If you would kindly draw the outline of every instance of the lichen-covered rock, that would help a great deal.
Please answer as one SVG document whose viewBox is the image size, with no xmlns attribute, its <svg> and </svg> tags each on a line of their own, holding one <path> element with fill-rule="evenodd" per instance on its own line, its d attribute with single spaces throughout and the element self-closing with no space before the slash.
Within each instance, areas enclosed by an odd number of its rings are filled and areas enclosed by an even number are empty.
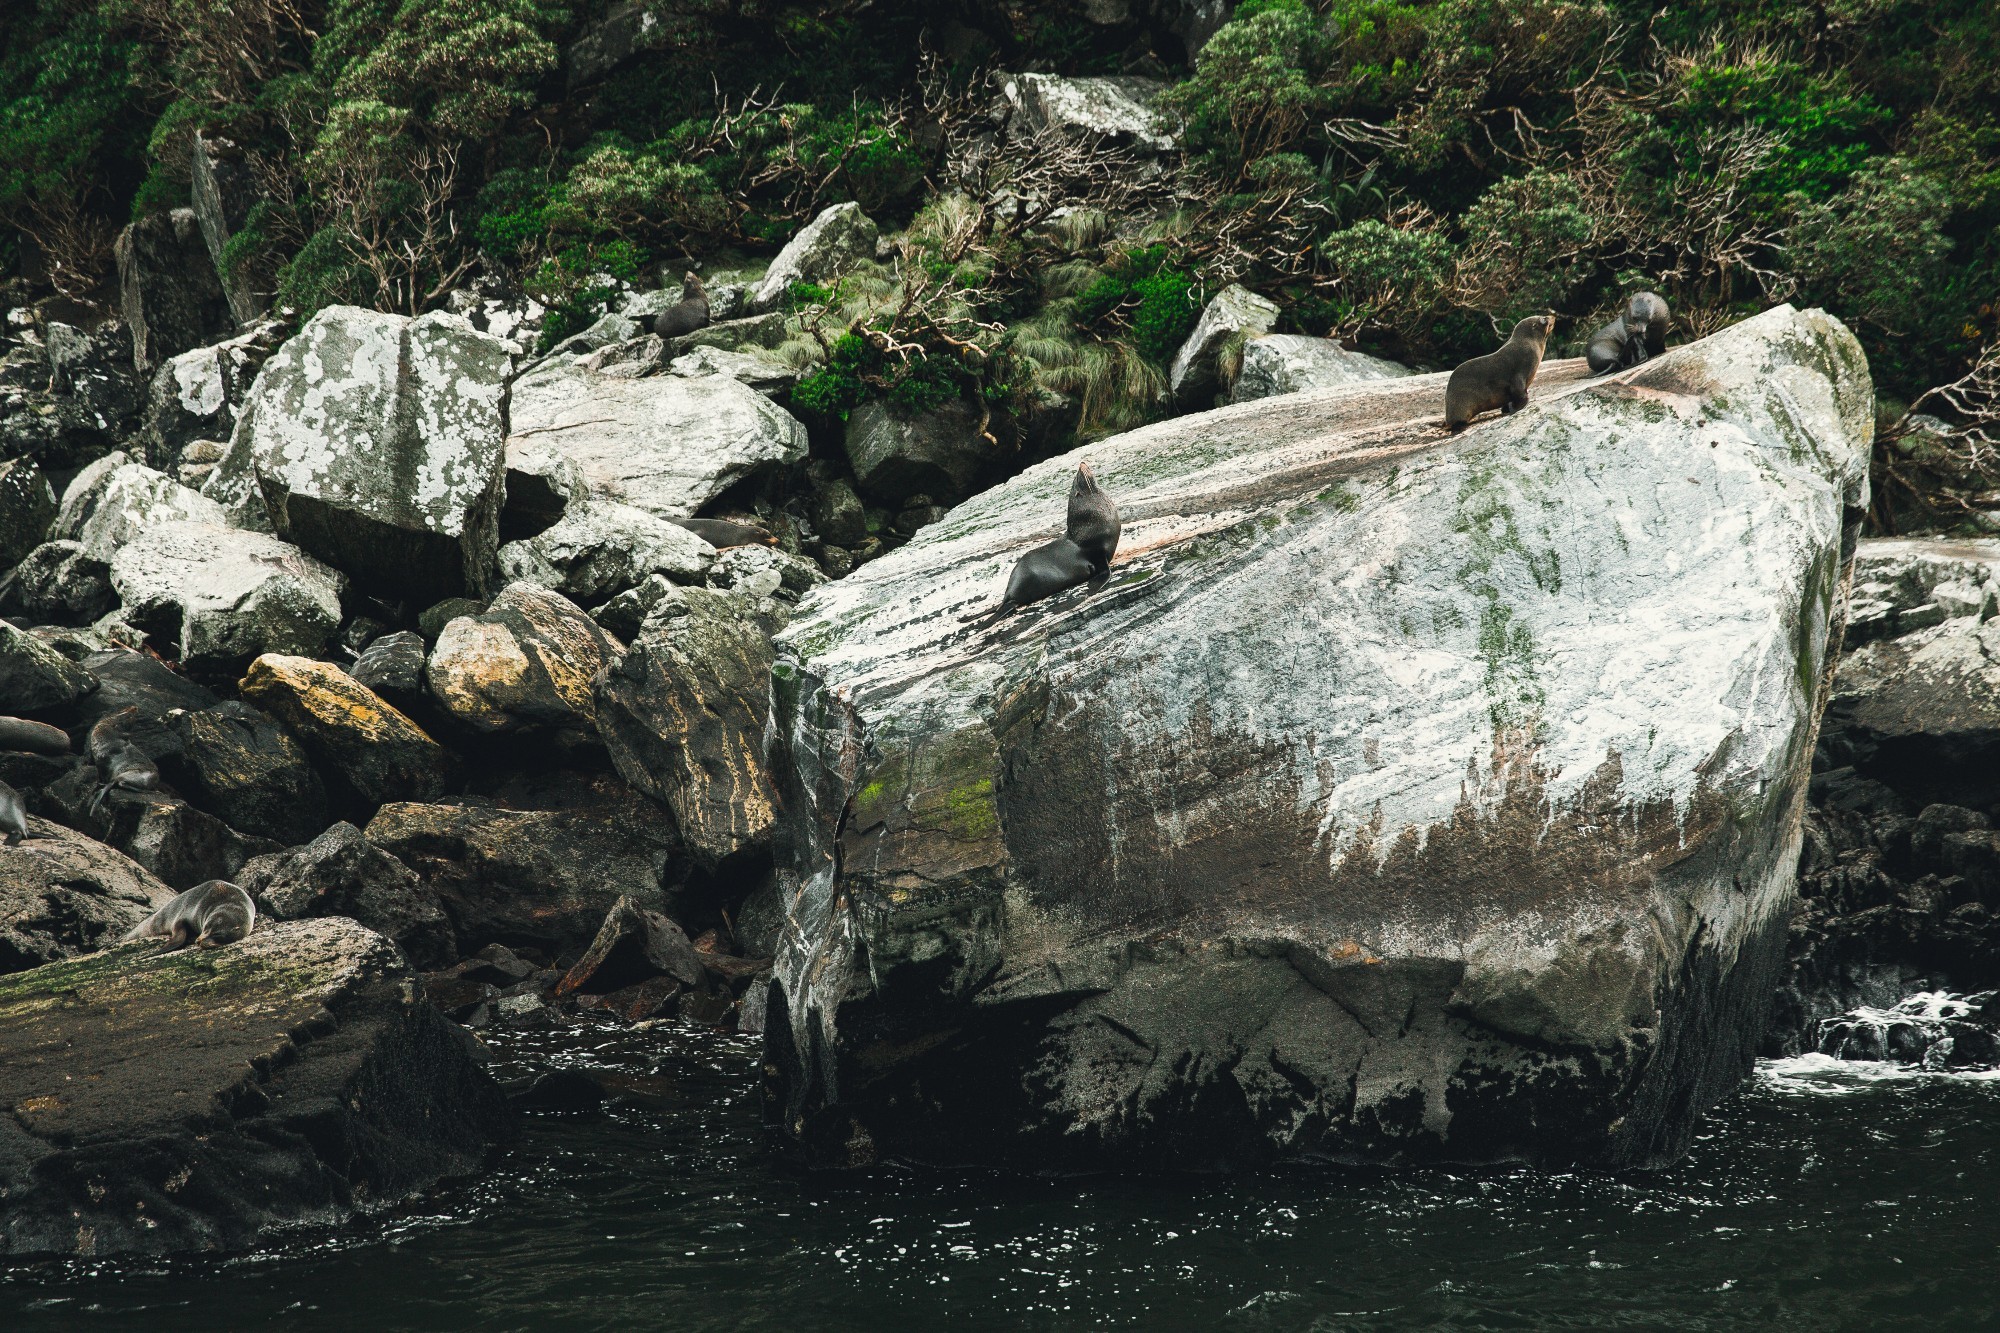
<svg viewBox="0 0 2000 1333">
<path fill-rule="evenodd" d="M 294 546 L 268 535 L 202 522 L 163 522 L 152 526 L 118 550 L 110 564 L 110 579 L 130 622 L 144 629 L 158 650 L 197 673 L 233 673 L 263 653 L 306 655 L 320 652 L 340 624 L 343 576 Z"/>
<path fill-rule="evenodd" d="M 247 940 L 215 950 L 166 951 L 146 940 L 0 980 L 0 1102 L 14 1109 L 0 1180 L 8 1204 L 0 1219 L 0 1253 L 10 1257 L 199 1254 L 246 1247 L 302 1226 L 337 1224 L 415 1195 L 446 1177 L 475 1172 L 511 1126 L 503 1095 L 476 1061 L 466 1038 L 430 1004 L 390 942 L 347 919 L 261 923 Z"/>
<path fill-rule="evenodd" d="M 30 816 L 28 840 L 11 847 L 0 845 L 0 973 L 13 973 L 107 946 L 172 896 L 173 890 L 127 856 L 70 828 Z"/>
<path fill-rule="evenodd" d="M 1137 76 L 1075 78 L 1043 73 L 1026 73 L 1008 80 L 1003 86 L 1004 96 L 1015 109 L 1022 128 L 1032 132 L 1050 132 L 1155 153 L 1171 152 L 1177 145 L 1174 136 L 1151 108 L 1166 86 L 1161 81 Z"/>
<path fill-rule="evenodd" d="M 436 799 L 446 788 L 453 766 L 446 751 L 414 722 L 334 665 L 301 657 L 270 654 L 253 661 L 240 685 L 243 696 L 277 718 L 304 745 L 323 774 L 339 778 L 349 796 L 369 806 L 391 801 Z"/>
<path fill-rule="evenodd" d="M 171 710 L 163 723 L 179 742 L 177 749 L 161 763 L 164 776 L 193 800 L 244 833 L 295 845 L 310 839 L 328 824 L 328 804 L 324 786 L 300 743 L 265 713 L 235 700 L 204 708 Z"/>
<path fill-rule="evenodd" d="M 442 631 L 426 665 L 426 677 L 432 694 L 454 718 L 476 730 L 493 733 L 533 726 L 591 726 L 595 719 L 594 677 L 618 654 L 617 645 L 582 610 L 562 596 L 528 583 L 513 583 L 480 614 L 453 620 Z"/>
<path fill-rule="evenodd" d="M 156 470 L 139 463 L 125 463 L 103 476 L 101 487 L 93 480 L 89 490 L 66 498 L 58 535 L 73 536 L 88 557 L 109 563 L 123 546 L 137 537 L 178 521 L 221 527 L 228 525 L 228 514 L 213 501 Z"/>
<path fill-rule="evenodd" d="M 411 318 L 337 305 L 321 311 L 267 360 L 239 414 L 228 454 L 203 491 L 235 511 L 253 482 L 277 534 L 348 574 L 361 586 L 419 604 L 485 587 L 498 538 L 503 452 L 503 388 L 510 357 L 500 342 L 444 311 Z"/>
<path fill-rule="evenodd" d="M 873 502 L 896 508 L 918 493 L 951 503 L 975 491 L 993 473 L 1000 459 L 996 445 L 981 432 L 979 412 L 960 399 L 924 412 L 909 413 L 876 399 L 856 407 L 845 428 L 845 447 L 859 490 Z"/>
<path fill-rule="evenodd" d="M 150 214 L 128 225 L 118 237 L 113 249 L 118 271 L 120 312 L 131 336 L 134 369 L 142 376 L 149 375 L 161 362 L 232 328 L 234 321 L 203 242 L 195 212 L 185 207 Z"/>
<path fill-rule="evenodd" d="M 19 458 L 0 461 L 0 575 L 13 568 L 44 540 L 57 513 L 56 498 L 40 467 L 31 459 Z"/>
<path fill-rule="evenodd" d="M 658 808 L 625 789 L 604 790 L 597 799 L 558 809 L 504 809 L 491 806 L 396 803 L 384 806 L 364 829 L 368 840 L 416 871 L 438 895 L 452 919 L 462 951 L 497 942 L 563 951 L 588 945 L 612 904 L 627 894 L 648 910 L 665 911 L 671 907 L 670 878 L 678 848 L 670 822 Z"/>
<path fill-rule="evenodd" d="M 42 624 L 86 625 L 107 613 L 116 603 L 110 584 L 108 563 L 86 555 L 80 543 L 72 541 L 47 541 L 34 548 L 16 565 L 14 596 L 32 619 Z"/>
<path fill-rule="evenodd" d="M 9 448 L 8 452 L 37 457 L 43 466 L 52 469 L 78 468 L 116 448 L 134 426 L 142 400 L 143 382 L 134 374 L 132 344 L 124 325 L 111 320 L 87 332 L 55 320 L 45 326 L 51 399 L 29 415 L 38 419 L 39 428 L 29 433 L 40 438 L 20 441 L 27 448 Z"/>
<path fill-rule="evenodd" d="M 735 594 L 696 588 L 666 588 L 650 611 L 625 655 L 608 672 L 598 692 L 597 726 L 620 774 L 635 787 L 667 805 L 690 852 L 711 868 L 742 853 L 769 848 L 776 796 L 764 762 L 763 741 L 769 711 L 770 633 L 783 622 L 782 614 L 761 614 Z"/>
<path fill-rule="evenodd" d="M 609 377 L 554 358 L 514 382 L 510 403 L 509 471 L 540 474 L 560 461 L 575 465 L 591 496 L 637 507 L 664 518 L 693 514 L 733 485 L 802 460 L 807 446 L 805 427 L 770 400 L 730 378 L 663 376 L 639 379 Z"/>
<path fill-rule="evenodd" d="M 1231 343 L 1271 332 L 1280 312 L 1275 303 L 1234 283 L 1218 292 L 1206 305 L 1194 329 L 1178 350 L 1168 370 L 1169 392 L 1176 403 L 1185 408 L 1209 407 L 1218 387 L 1222 356 Z"/>
<path fill-rule="evenodd" d="M 730 351 L 710 346 L 699 346 L 674 358 L 667 367 L 670 374 L 690 378 L 719 375 L 734 379 L 768 397 L 776 398 L 788 392 L 802 378 L 798 370 L 776 358 L 751 352 Z"/>
<path fill-rule="evenodd" d="M 809 1161 L 841 1165 L 879 1156 L 1061 1168 L 1241 1164 L 1293 1159 L 1651 1164 L 1682 1152 L 1700 1113 L 1748 1070 L 1783 957 L 1811 745 L 1840 610 L 1848 515 L 1864 502 L 1874 408 L 1866 363 L 1851 333 L 1825 313 L 1781 307 L 1608 379 L 1588 380 L 1580 360 L 1545 365 L 1527 409 L 1447 439 L 1436 428 L 1444 374 L 1238 405 L 1105 440 L 975 497 L 901 549 L 813 592 L 778 641 L 771 757 L 782 815 L 780 874 L 789 912 L 767 1032 L 777 1122 Z M 1079 456 L 1121 506 L 1125 541 L 1105 588 L 1078 588 L 988 625 L 962 619 L 993 606 L 1019 553 L 1057 533 Z"/>
<path fill-rule="evenodd" d="M 352 823 L 338 822 L 304 845 L 251 862 L 235 879 L 274 920 L 294 920 L 322 916 L 347 917 L 393 941 L 414 966 L 422 970 L 446 966 L 457 958 L 452 927 L 436 895 L 413 870 L 372 844 Z"/>
<path fill-rule="evenodd" d="M 1286 334 L 1272 334 L 1250 339 L 1243 347 L 1241 364 L 1231 389 L 1231 402 L 1237 403 L 1302 391 L 1336 387 L 1375 380 L 1406 377 L 1416 372 L 1396 363 L 1346 349 L 1333 339 Z"/>
<path fill-rule="evenodd" d="M 113 451 L 95 459 L 77 471 L 62 492 L 57 515 L 47 535 L 52 540 L 78 540 L 85 523 L 102 498 L 114 474 L 134 461 L 124 451 Z"/>
<path fill-rule="evenodd" d="M 267 301 L 258 287 L 259 274 L 254 257 L 239 255 L 233 265 L 224 259 L 230 240 L 242 230 L 259 198 L 252 176 L 240 148 L 233 141 L 196 132 L 189 142 L 192 208 L 231 313 L 238 323 L 248 323 L 262 314 Z"/>
<path fill-rule="evenodd" d="M 879 232 L 876 224 L 855 201 L 826 207 L 782 248 L 750 294 L 750 310 L 760 313 L 770 311 L 785 301 L 796 283 L 827 285 L 856 262 L 874 258 Z"/>
<path fill-rule="evenodd" d="M 584 500 L 571 504 L 560 520 L 528 540 L 510 543 L 499 550 L 498 565 L 502 579 L 528 582 L 557 592 L 582 606 L 594 607 L 633 587 L 655 572 L 682 583 L 700 583 L 715 558 L 715 549 L 693 533 L 647 510 L 606 500 Z"/>
<path fill-rule="evenodd" d="M 0 713 L 33 713 L 65 707 L 97 688 L 98 682 L 88 670 L 74 663 L 41 639 L 0 620 Z"/>
<path fill-rule="evenodd" d="M 278 344 L 281 331 L 277 324 L 265 324 L 237 337 L 187 351 L 165 360 L 154 374 L 147 395 L 141 431 L 146 463 L 164 471 L 174 471 L 181 463 L 184 449 L 197 440 L 226 440 L 231 435 L 238 411 L 264 361 Z"/>
</svg>

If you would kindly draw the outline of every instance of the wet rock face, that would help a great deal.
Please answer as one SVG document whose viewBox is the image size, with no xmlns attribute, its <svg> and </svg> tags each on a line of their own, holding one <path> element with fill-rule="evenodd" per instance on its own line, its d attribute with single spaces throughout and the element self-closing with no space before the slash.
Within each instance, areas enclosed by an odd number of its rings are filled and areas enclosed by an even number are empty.
<svg viewBox="0 0 2000 1333">
<path fill-rule="evenodd" d="M 125 932 L 173 895 L 169 886 L 120 852 L 59 824 L 30 817 L 28 839 L 13 847 L 0 845 L 0 974 L 20 971 L 114 944 Z"/>
<path fill-rule="evenodd" d="M 962 505 L 900 550 L 810 594 L 777 643 L 772 727 L 785 929 L 767 1027 L 774 1120 L 808 1161 L 835 1165 L 888 1157 L 1070 1169 L 1240 1164 L 1299 1158 L 1657 1164 L 1684 1149 L 1698 1114 L 1748 1069 L 1783 953 L 1812 737 L 1841 596 L 1846 513 L 1864 497 L 1873 397 L 1859 346 L 1834 319 L 1783 307 L 1606 381 L 1586 381 L 1581 361 L 1546 365 L 1529 409 L 1449 439 L 1438 429 L 1443 374 L 1291 396 L 1155 426 L 1080 450 L 1125 516 L 1122 552 L 1103 590 L 1076 589 L 989 626 L 963 620 L 993 606 L 1019 553 L 1059 533 L 1076 456 L 1050 461 Z"/>
<path fill-rule="evenodd" d="M 267 361 L 240 413 L 230 450 L 203 492 L 234 509 L 255 489 L 277 534 L 346 573 L 361 585 L 418 605 L 485 586 L 497 542 L 503 451 L 502 395 L 509 354 L 497 339 L 474 330 L 460 317 L 436 312 L 414 319 L 337 305 L 321 311 Z"/>
<path fill-rule="evenodd" d="M 446 1177 L 472 1173 L 511 1126 L 499 1087 L 478 1067 L 464 1036 L 428 1003 L 390 942 L 349 920 L 261 923 L 247 940 L 220 949 L 165 952 L 145 941 L 0 980 L 0 1098 L 16 1111 L 0 1178 L 9 1205 L 0 1221 L 0 1252 L 12 1257 L 203 1253 L 247 1247 L 286 1227 L 335 1224 L 418 1193 Z"/>
</svg>

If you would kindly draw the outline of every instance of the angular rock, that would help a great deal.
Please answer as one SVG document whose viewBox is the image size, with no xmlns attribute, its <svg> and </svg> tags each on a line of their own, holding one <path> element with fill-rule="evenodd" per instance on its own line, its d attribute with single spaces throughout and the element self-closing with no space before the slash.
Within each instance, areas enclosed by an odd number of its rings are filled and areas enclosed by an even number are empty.
<svg viewBox="0 0 2000 1333">
<path fill-rule="evenodd" d="M 232 674 L 262 654 L 308 655 L 321 652 L 340 624 L 343 576 L 290 544 L 267 535 L 209 523 L 172 521 L 156 524 L 121 548 L 111 560 L 110 579 L 130 622 L 146 631 L 159 650 L 195 673 Z"/>
<path fill-rule="evenodd" d="M 47 541 L 36 547 L 16 566 L 14 596 L 32 619 L 42 623 L 83 626 L 110 612 L 116 601 L 110 585 L 108 563 L 86 555 L 81 544 L 73 541 Z"/>
<path fill-rule="evenodd" d="M 76 705 L 76 730 L 79 742 L 92 725 L 110 715 L 131 708 L 137 719 L 121 720 L 119 732 L 158 762 L 180 754 L 180 739 L 167 727 L 167 719 L 175 709 L 203 710 L 221 703 L 213 691 L 177 673 L 153 655 L 122 648 L 91 654 L 82 663 L 97 679 L 101 687 Z"/>
<path fill-rule="evenodd" d="M 585 25 L 564 53 L 564 68 L 571 88 L 598 81 L 643 54 L 654 51 L 673 41 L 675 28 L 671 21 L 663 21 L 662 13 L 641 0 L 615 0 L 602 16 Z"/>
<path fill-rule="evenodd" d="M 931 410 L 912 415 L 876 399 L 855 408 L 845 428 L 845 447 L 859 490 L 873 502 L 897 508 L 918 493 L 951 502 L 973 493 L 992 474 L 999 460 L 997 447 L 981 433 L 979 412 L 960 399 Z"/>
<path fill-rule="evenodd" d="M 1416 372 L 1393 362 L 1346 349 L 1333 339 L 1286 334 L 1270 334 L 1251 338 L 1243 347 L 1241 364 L 1229 394 L 1233 404 L 1267 397 L 1411 375 Z"/>
<path fill-rule="evenodd" d="M 485 588 L 495 548 L 502 486 L 503 430 L 502 396 L 509 355 L 498 340 L 441 311 L 413 319 L 338 305 L 321 311 L 267 360 L 240 414 L 229 453 L 203 491 L 228 506 L 251 472 L 276 534 L 343 571 L 363 587 L 418 604 Z"/>
<path fill-rule="evenodd" d="M 270 839 L 246 836 L 211 815 L 166 792 L 132 793 L 114 789 L 100 801 L 98 777 L 86 768 L 65 782 L 46 789 L 47 804 L 63 813 L 65 821 L 129 857 L 178 892 L 213 879 L 234 880 L 239 870 L 252 858 L 281 850 L 282 845 Z"/>
<path fill-rule="evenodd" d="M 234 322 L 200 234 L 195 211 L 182 207 L 163 214 L 151 214 L 125 227 L 113 247 L 118 271 L 121 316 L 131 335 L 134 370 L 148 377 L 161 362 L 234 328 Z"/>
<path fill-rule="evenodd" d="M 559 521 L 530 539 L 502 546 L 498 559 L 499 574 L 507 581 L 523 581 L 557 592 L 584 607 L 597 606 L 657 573 L 682 583 L 700 583 L 715 558 L 715 549 L 691 532 L 642 508 L 601 500 L 585 500 L 572 504 Z"/>
<path fill-rule="evenodd" d="M 382 635 L 372 641 L 358 657 L 350 673 L 358 682 L 389 699 L 414 699 L 422 690 L 426 650 L 422 635 L 409 630 Z"/>
<path fill-rule="evenodd" d="M 623 896 L 614 903 L 588 950 L 557 984 L 554 998 L 561 999 L 576 994 L 604 995 L 658 977 L 669 977 L 685 987 L 705 987 L 705 969 L 690 940 L 677 924 L 663 914 L 643 907 L 633 898 Z"/>
<path fill-rule="evenodd" d="M 0 973 L 14 973 L 107 946 L 172 896 L 173 890 L 141 866 L 114 849 L 59 824 L 29 816 L 29 839 L 11 848 L 0 844 Z"/>
<path fill-rule="evenodd" d="M 109 563 L 123 546 L 137 537 L 178 521 L 226 528 L 229 515 L 215 502 L 144 464 L 130 463 L 118 467 L 103 478 L 103 486 L 77 497 L 78 503 L 73 509 L 65 496 L 64 519 L 80 518 L 73 535 L 88 557 Z M 63 522 L 60 535 L 70 536 L 69 523 Z"/>
<path fill-rule="evenodd" d="M 124 451 L 114 451 L 91 462 L 76 473 L 63 491 L 57 515 L 48 534 L 49 540 L 79 540 L 85 524 L 102 499 L 115 473 L 134 461 Z"/>
<path fill-rule="evenodd" d="M 1894 639 L 1865 643 L 1841 661 L 1819 748 L 1827 766 L 1851 766 L 1860 777 L 1891 786 L 1919 808 L 1939 801 L 1985 809 L 2000 801 L 2000 620 L 1963 615 Z"/>
<path fill-rule="evenodd" d="M 41 712 L 60 708 L 73 703 L 98 687 L 98 680 L 86 669 L 74 663 L 37 637 L 0 620 L 0 712 L 11 714 Z"/>
<path fill-rule="evenodd" d="M 240 149 L 231 141 L 197 133 L 190 144 L 191 202 L 206 248 L 232 316 L 240 324 L 247 324 L 263 313 L 266 302 L 258 287 L 257 278 L 241 260 L 234 266 L 225 263 L 225 253 L 231 239 L 241 230 L 257 200 L 254 184 Z"/>
<path fill-rule="evenodd" d="M 418 872 L 439 896 L 453 920 L 461 950 L 495 942 L 560 950 L 582 946 L 592 940 L 607 910 L 623 895 L 650 910 L 665 911 L 670 905 L 664 883 L 677 847 L 672 828 L 659 810 L 628 792 L 619 792 L 594 805 L 558 810 L 517 810 L 474 805 L 386 804 L 364 829 L 368 840 Z"/>
<path fill-rule="evenodd" d="M 483 612 L 487 604 L 483 601 L 464 598 L 453 598 L 444 600 L 425 609 L 418 617 L 419 632 L 424 639 L 434 643 L 450 622 L 462 617 L 475 616 Z"/>
<path fill-rule="evenodd" d="M 1893 637 L 1967 614 L 1990 619 L 2000 607 L 2000 539 L 1928 538 L 1862 539 L 1856 550 L 1853 600 L 1845 642 L 1851 648 L 1873 639 Z"/>
<path fill-rule="evenodd" d="M 750 294 L 749 309 L 760 314 L 785 304 L 795 283 L 829 285 L 847 268 L 860 261 L 874 259 L 879 232 L 876 223 L 865 214 L 858 203 L 850 202 L 825 208 L 783 247 Z"/>
<path fill-rule="evenodd" d="M 674 359 L 703 347 L 738 353 L 751 348 L 775 349 L 786 340 L 788 333 L 786 317 L 780 310 L 763 314 L 718 320 L 688 335 L 672 340 L 669 349 Z"/>
<path fill-rule="evenodd" d="M 247 940 L 220 949 L 165 952 L 145 941 L 9 977 L 0 987 L 0 1101 L 15 1109 L 9 1150 L 0 1166 L 8 1207 L 0 1224 L 0 1252 L 12 1257 L 195 1254 L 248 1247 L 300 1226 L 342 1222 L 413 1196 L 444 1178 L 476 1172 L 510 1125 L 503 1098 L 460 1032 L 432 1007 L 389 942 L 349 920 L 263 923 Z"/>
<path fill-rule="evenodd" d="M 441 633 L 425 668 L 431 694 L 458 720 L 481 732 L 504 732 L 527 726 L 591 726 L 595 720 L 594 678 L 618 653 L 617 645 L 573 603 L 555 593 L 528 583 L 514 583 L 505 588 L 484 613 L 451 621 Z"/>
<path fill-rule="evenodd" d="M 1044 73 L 1026 73 L 1006 81 L 1002 91 L 1019 118 L 1020 127 L 1030 132 L 1046 132 L 1154 153 L 1172 152 L 1176 146 L 1175 138 L 1150 107 L 1166 87 L 1160 80 L 1133 76 L 1073 78 Z"/>
<path fill-rule="evenodd" d="M 670 374 L 690 378 L 718 375 L 733 379 L 764 395 L 775 399 L 788 392 L 802 378 L 798 370 L 775 358 L 751 353 L 728 351 L 712 346 L 698 346 L 672 360 L 667 369 Z"/>
<path fill-rule="evenodd" d="M 452 764 L 442 747 L 410 719 L 335 666 L 301 657 L 269 654 L 252 662 L 240 686 L 243 696 L 278 719 L 303 744 L 322 772 L 339 777 L 352 796 L 370 806 L 392 801 L 436 799 L 449 782 Z"/>
<path fill-rule="evenodd" d="M 1275 303 L 1234 283 L 1219 291 L 1206 305 L 1194 329 L 1177 352 L 1169 368 L 1169 393 L 1182 408 L 1208 407 L 1219 386 L 1219 373 L 1222 356 L 1231 342 L 1271 332 L 1280 313 Z"/>
<path fill-rule="evenodd" d="M 667 805 L 690 853 L 710 868 L 742 853 L 768 849 L 775 815 L 774 790 L 764 761 L 763 742 L 769 709 L 772 650 L 769 635 L 783 617 L 761 617 L 735 595 L 697 588 L 669 588 L 651 610 L 623 658 L 610 668 L 597 692 L 597 724 L 617 770 L 634 787 Z"/>
<path fill-rule="evenodd" d="M 638 507 L 665 519 L 695 513 L 733 485 L 800 461 L 806 455 L 805 427 L 769 399 L 726 377 L 620 379 L 554 360 L 516 380 L 510 400 L 509 472 L 544 475 L 558 461 L 574 464 L 591 496 Z"/>
<path fill-rule="evenodd" d="M 193 800 L 242 832 L 292 845 L 307 841 L 328 825 L 327 792 L 302 746 L 269 716 L 241 702 L 231 701 L 198 710 L 177 709 L 166 716 L 165 725 L 178 741 L 176 750 L 162 760 L 163 775 Z"/>
<path fill-rule="evenodd" d="M 141 403 L 143 383 L 132 371 L 132 345 L 123 325 L 113 321 L 86 332 L 53 320 L 46 326 L 50 395 L 39 395 L 26 413 L 10 418 L 0 436 L 22 435 L 5 446 L 5 453 L 36 457 L 45 468 L 65 470 L 80 467 L 116 448 L 133 429 Z"/>
<path fill-rule="evenodd" d="M 56 498 L 45 476 L 33 460 L 23 458 L 0 461 L 0 575 L 13 568 L 44 540 L 57 514 Z"/>
<path fill-rule="evenodd" d="M 196 440 L 226 440 L 232 434 L 237 413 L 265 360 L 278 344 L 282 329 L 276 324 L 266 324 L 244 334 L 213 345 L 194 348 L 165 360 L 154 374 L 148 392 L 141 432 L 147 464 L 164 471 L 174 471 L 181 463 L 184 450 Z"/>
<path fill-rule="evenodd" d="M 421 969 L 445 966 L 457 957 L 454 934 L 437 896 L 414 871 L 374 845 L 352 824 L 341 821 L 303 846 L 256 860 L 235 879 L 274 920 L 293 920 L 322 916 L 347 917 L 393 941 L 412 965 Z"/>
<path fill-rule="evenodd" d="M 866 540 L 869 535 L 865 509 L 853 486 L 845 478 L 831 477 L 817 485 L 808 503 L 807 516 L 821 540 L 845 547 L 852 547 Z"/>
<path fill-rule="evenodd" d="M 776 548 L 760 546 L 742 546 L 720 553 L 708 575 L 708 587 L 734 593 L 748 604 L 761 606 L 767 599 L 787 605 L 795 604 L 803 594 L 827 581 L 826 576 L 810 561 Z"/>
<path fill-rule="evenodd" d="M 1214 1166 L 1300 1159 L 1659 1164 L 1685 1150 L 1699 1114 L 1749 1070 L 1785 951 L 1811 740 L 1838 631 L 1848 515 L 1864 503 L 1874 407 L 1866 363 L 1852 335 L 1825 313 L 1779 307 L 1603 383 L 1576 360 L 1545 364 L 1528 408 L 1447 440 L 1435 429 L 1442 374 L 1247 404 L 1152 426 L 1026 470 L 895 551 L 812 593 L 778 641 L 771 756 L 784 821 L 779 870 L 789 911 L 766 1035 L 776 1122 L 808 1161 L 838 1166 L 877 1157 L 1103 1170 L 1116 1165 Z M 1059 532 L 1077 458 L 1086 457 L 1124 515 L 1124 546 L 1106 587 L 1061 593 L 981 632 L 960 619 L 993 606 L 1018 555 Z"/>
</svg>

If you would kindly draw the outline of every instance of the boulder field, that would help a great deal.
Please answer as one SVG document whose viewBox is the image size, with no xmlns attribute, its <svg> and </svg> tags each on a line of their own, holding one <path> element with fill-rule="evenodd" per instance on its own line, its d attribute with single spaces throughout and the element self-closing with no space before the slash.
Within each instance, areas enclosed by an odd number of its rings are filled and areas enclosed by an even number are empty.
<svg viewBox="0 0 2000 1333">
<path fill-rule="evenodd" d="M 1824 312 L 1781 307 L 1611 378 L 1587 379 L 1581 361 L 1545 363 L 1528 408 L 1448 438 L 1439 419 L 1445 375 L 1422 375 L 1258 400 L 1120 435 L 1039 465 L 962 505 L 902 548 L 810 593 L 777 641 L 769 753 L 786 921 L 768 1002 L 768 1111 L 798 1156 L 819 1167 L 893 1159 L 1048 1170 L 1235 1166 L 1293 1160 L 1657 1165 L 1684 1150 L 1699 1115 L 1749 1068 L 1784 961 L 1811 756 L 1840 632 L 1872 434 L 1872 381 L 1854 337 Z M 1125 541 L 1108 579 L 987 624 L 1014 560 L 1060 531 L 1070 476 L 1085 458 L 1123 509 Z"/>
</svg>

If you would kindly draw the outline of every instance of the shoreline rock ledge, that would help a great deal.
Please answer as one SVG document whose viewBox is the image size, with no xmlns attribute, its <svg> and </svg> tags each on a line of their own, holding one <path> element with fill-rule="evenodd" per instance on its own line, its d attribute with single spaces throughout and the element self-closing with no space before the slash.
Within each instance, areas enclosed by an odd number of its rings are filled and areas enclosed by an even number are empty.
<svg viewBox="0 0 2000 1333">
<path fill-rule="evenodd" d="M 416 979 L 388 940 L 342 917 L 260 924 L 247 941 L 215 950 L 162 951 L 159 941 L 142 941 L 0 977 L 0 1174 L 0 1257 L 194 1253 L 241 1249 L 289 1227 L 331 1225 L 408 1198 L 444 1178 L 474 1173 L 511 1127 L 504 1096 L 473 1055 L 470 1039 L 424 999 Z"/>
<path fill-rule="evenodd" d="M 1448 438 L 1440 422 L 1445 375 L 1424 375 L 1261 400 L 1151 426 L 1040 465 L 961 506 L 900 550 L 810 594 L 777 644 L 769 757 L 782 793 L 778 846 L 788 919 L 769 997 L 767 1116 L 807 1164 L 834 1168 L 888 1159 L 1048 1171 L 1231 1168 L 1300 1160 L 1654 1167 L 1684 1151 L 1700 1113 L 1747 1073 L 1783 959 L 1814 735 L 1845 606 L 1872 431 L 1872 382 L 1856 340 L 1824 312 L 1782 306 L 1616 376 L 1589 380 L 1579 360 L 1546 363 L 1527 409 Z M 1125 512 L 1124 547 L 1105 588 L 1075 589 L 989 626 L 962 619 L 993 607 L 1019 553 L 1057 534 L 1076 462 L 1085 457 Z"/>
</svg>

